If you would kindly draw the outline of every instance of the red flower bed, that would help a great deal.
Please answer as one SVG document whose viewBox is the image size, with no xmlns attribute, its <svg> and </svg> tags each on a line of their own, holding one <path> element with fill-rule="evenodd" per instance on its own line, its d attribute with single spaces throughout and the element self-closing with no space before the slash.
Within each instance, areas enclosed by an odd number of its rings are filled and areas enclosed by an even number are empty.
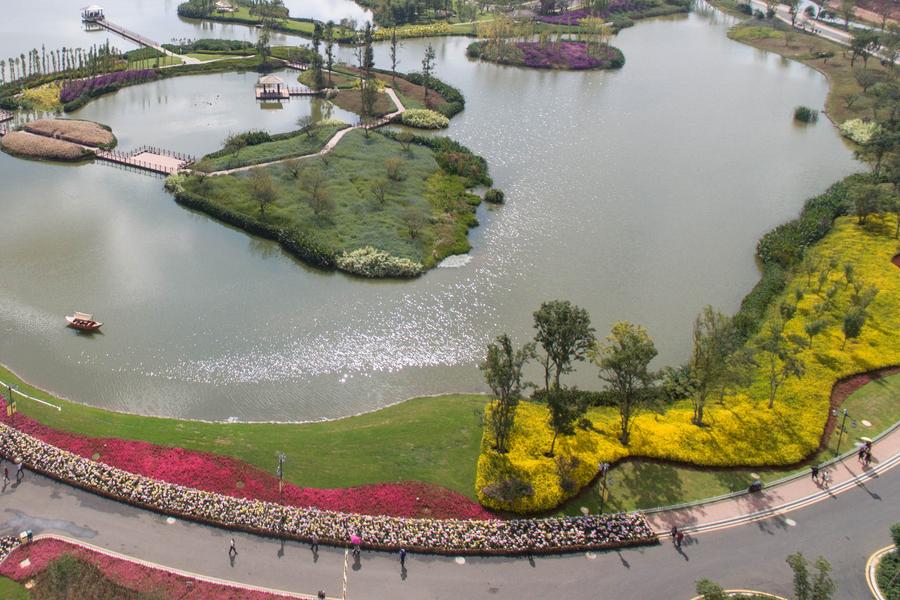
<svg viewBox="0 0 900 600">
<path fill-rule="evenodd" d="M 39 574 L 54 560 L 67 553 L 94 565 L 109 579 L 124 587 L 141 592 L 156 592 L 167 598 L 226 600 L 266 600 L 284 597 L 256 591 L 213 583 L 183 576 L 122 559 L 116 558 L 56 539 L 41 539 L 31 544 L 17 547 L 0 566 L 0 574 L 16 581 L 23 583 Z M 20 563 L 27 558 L 31 561 L 29 566 L 21 568 Z"/>
<path fill-rule="evenodd" d="M 256 499 L 299 507 L 311 507 L 342 512 L 385 516 L 467 519 L 490 519 L 497 518 L 474 501 L 460 494 L 437 485 L 418 482 L 402 482 L 333 489 L 304 488 L 285 482 L 283 496 L 278 494 L 278 479 L 273 475 L 239 460 L 218 454 L 161 446 L 146 442 L 106 438 L 91 438 L 54 429 L 18 413 L 15 418 L 15 428 L 47 443 L 87 458 L 91 458 L 123 470 L 167 482 L 240 498 Z M 5 415 L 5 399 L 0 395 L 0 414 Z"/>
</svg>

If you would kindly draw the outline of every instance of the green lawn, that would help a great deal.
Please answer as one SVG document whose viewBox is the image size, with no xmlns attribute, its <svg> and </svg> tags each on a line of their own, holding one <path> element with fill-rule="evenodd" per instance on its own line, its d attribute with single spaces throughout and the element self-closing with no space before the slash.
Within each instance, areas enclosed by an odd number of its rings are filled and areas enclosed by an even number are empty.
<svg viewBox="0 0 900 600">
<path fill-rule="evenodd" d="M 188 177 L 183 186 L 188 191 L 268 225 L 308 236 L 332 251 L 341 252 L 371 246 L 401 258 L 410 259 L 430 267 L 447 255 L 465 252 L 470 248 L 466 236 L 469 225 L 475 224 L 473 204 L 477 204 L 478 198 L 466 192 L 463 178 L 446 174 L 437 165 L 433 152 L 428 148 L 413 144 L 408 153 L 396 142 L 374 132 L 367 139 L 362 131 L 354 130 L 343 138 L 329 156 L 327 164 L 320 158 L 306 159 L 300 163 L 300 173 L 295 177 L 289 165 L 281 164 L 263 167 L 271 175 L 278 197 L 262 214 L 251 194 L 253 172 L 204 178 Z M 327 178 L 324 187 L 333 207 L 317 216 L 309 204 L 311 194 L 305 186 L 303 170 L 321 169 Z M 388 159 L 399 160 L 402 167 L 403 180 L 388 179 L 386 165 Z M 372 181 L 385 181 L 386 191 L 383 205 L 371 191 Z M 415 236 L 410 231 L 410 214 L 416 219 Z M 241 152 L 241 161 L 254 147 L 250 147 Z"/>
<path fill-rule="evenodd" d="M 272 472 L 278 451 L 286 452 L 285 479 L 302 486 L 321 487 L 345 487 L 370 483 L 414 480 L 440 484 L 474 499 L 474 476 L 481 438 L 480 420 L 485 398 L 478 395 L 453 395 L 413 399 L 376 412 L 335 421 L 307 424 L 230 424 L 155 418 L 106 411 L 59 399 L 25 384 L 6 369 L 0 368 L 0 380 L 19 384 L 21 391 L 63 406 L 60 412 L 28 400 L 18 402 L 19 411 L 52 427 L 89 436 L 141 440 L 157 444 L 225 454 Z"/>
<path fill-rule="evenodd" d="M 230 59 L 241 58 L 235 55 L 225 54 L 196 53 L 188 53 L 186 56 L 203 62 L 215 60 Z M 248 55 L 250 54 L 248 51 Z"/>
<path fill-rule="evenodd" d="M 204 157 L 193 167 L 197 170 L 210 172 L 244 166 L 264 163 L 294 157 L 317 153 L 342 127 L 335 125 L 327 125 L 315 129 L 311 136 L 301 132 L 288 138 L 247 147 L 242 149 L 237 153 L 232 153 L 216 157 Z"/>
<path fill-rule="evenodd" d="M 161 57 L 140 59 L 134 60 L 129 60 L 127 68 L 130 70 L 149 69 L 157 67 L 175 65 L 179 65 L 183 62 L 179 57 L 175 57 L 166 55 Z"/>
<path fill-rule="evenodd" d="M 629 510 L 662 506 L 707 498 L 747 488 L 752 480 L 750 473 L 758 473 L 764 481 L 772 481 L 799 471 L 808 471 L 808 465 L 826 461 L 834 456 L 838 437 L 837 432 L 828 440 L 827 448 L 802 466 L 785 469 L 703 469 L 645 460 L 630 460 L 610 469 L 609 476 L 612 482 L 605 510 Z M 847 423 L 848 434 L 844 435 L 841 445 L 841 452 L 848 450 L 859 436 L 873 437 L 900 419 L 900 373 L 870 383 L 853 393 L 843 405 L 849 412 L 851 418 L 858 420 L 856 428 L 852 428 L 849 417 Z M 596 484 L 566 503 L 558 514 L 579 514 L 582 505 L 595 512 L 600 508 Z M 861 425 L 861 420 L 868 420 L 873 425 L 867 428 Z"/>
<path fill-rule="evenodd" d="M 0 576 L 0 599 L 5 600 L 27 600 L 31 597 L 28 591 L 20 584 L 8 578 Z"/>
</svg>

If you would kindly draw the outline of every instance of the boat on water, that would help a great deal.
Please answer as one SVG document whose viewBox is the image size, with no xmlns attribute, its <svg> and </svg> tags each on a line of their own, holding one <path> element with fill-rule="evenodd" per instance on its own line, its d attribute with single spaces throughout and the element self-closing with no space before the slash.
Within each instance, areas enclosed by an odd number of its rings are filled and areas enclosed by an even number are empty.
<svg viewBox="0 0 900 600">
<path fill-rule="evenodd" d="M 75 311 L 74 315 L 66 316 L 66 320 L 71 328 L 83 331 L 98 331 L 102 325 L 102 323 L 95 320 L 92 314 L 84 313 Z"/>
</svg>

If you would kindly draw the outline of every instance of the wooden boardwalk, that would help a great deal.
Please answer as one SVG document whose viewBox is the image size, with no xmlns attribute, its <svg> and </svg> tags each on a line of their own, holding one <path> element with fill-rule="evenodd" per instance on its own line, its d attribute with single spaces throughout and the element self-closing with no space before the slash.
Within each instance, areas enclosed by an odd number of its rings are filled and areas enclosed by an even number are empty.
<svg viewBox="0 0 900 600">
<path fill-rule="evenodd" d="M 92 149 L 97 159 L 105 161 L 165 175 L 171 174 L 183 169 L 188 165 L 195 162 L 195 158 L 187 155 L 153 147 L 144 146 L 131 152 L 124 152 L 113 150 Z"/>
<path fill-rule="evenodd" d="M 184 63 L 191 64 L 199 63 L 201 61 L 185 56 L 178 55 L 164 48 L 160 43 L 109 21 L 104 18 L 96 18 L 87 22 L 100 26 L 140 45 L 145 47 L 152 48 L 168 56 L 180 58 Z"/>
<path fill-rule="evenodd" d="M 268 90 L 265 91 L 261 88 L 256 88 L 256 100 L 287 100 L 291 97 L 304 96 L 317 96 L 325 94 L 325 90 L 316 90 L 303 86 L 297 87 L 285 87 L 278 91 Z"/>
</svg>

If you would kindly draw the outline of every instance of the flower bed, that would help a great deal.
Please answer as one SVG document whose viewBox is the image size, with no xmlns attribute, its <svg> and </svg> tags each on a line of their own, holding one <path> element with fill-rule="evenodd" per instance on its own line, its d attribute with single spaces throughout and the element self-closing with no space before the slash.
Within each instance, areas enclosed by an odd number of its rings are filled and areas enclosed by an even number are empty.
<svg viewBox="0 0 900 600">
<path fill-rule="evenodd" d="M 155 79 L 157 75 L 155 71 L 150 69 L 142 70 L 118 71 L 89 78 L 65 81 L 59 97 L 62 103 L 69 103 L 86 94 L 91 95 L 108 88 L 113 89 L 132 84 Z"/>
<path fill-rule="evenodd" d="M 284 597 L 259 591 L 192 578 L 99 552 L 57 539 L 47 538 L 37 540 L 32 544 L 19 546 L 10 553 L 8 559 L 0 565 L 0 574 L 21 583 L 36 577 L 54 561 L 67 554 L 77 559 L 93 565 L 108 579 L 119 586 L 142 593 L 151 593 L 162 598 L 190 598 L 218 600 L 260 600 Z M 21 568 L 20 563 L 27 558 L 31 563 Z"/>
<path fill-rule="evenodd" d="M 301 508 L 214 493 L 165 482 L 132 473 L 88 459 L 46 443 L 33 436 L 3 424 L 0 428 L 0 454 L 8 458 L 20 457 L 27 467 L 37 472 L 106 497 L 151 510 L 213 525 L 256 533 L 306 541 L 314 537 L 323 543 L 346 545 L 351 535 L 361 536 L 364 547 L 393 551 L 399 548 L 439 554 L 529 554 L 619 547 L 659 542 L 641 513 L 575 517 L 511 520 L 457 520 L 421 519 L 354 514 L 310 508 Z"/>
<path fill-rule="evenodd" d="M 408 126 L 423 129 L 436 129 L 447 128 L 449 125 L 449 119 L 440 113 L 426 109 L 408 109 L 402 115 L 402 123 Z"/>
<path fill-rule="evenodd" d="M 881 290 L 867 309 L 869 316 L 859 338 L 845 342 L 839 321 L 851 305 L 852 290 L 845 284 L 833 298 L 834 306 L 827 313 L 829 327 L 815 338 L 813 345 L 799 352 L 806 367 L 804 377 L 787 379 L 779 389 L 772 409 L 767 408 L 769 384 L 762 365 L 753 371 L 750 383 L 726 394 L 721 404 L 707 404 L 707 427 L 698 427 L 691 422 L 693 413 L 690 401 L 678 401 L 661 414 L 648 412 L 635 418 L 630 446 L 625 447 L 618 442 L 618 412 L 612 407 L 593 407 L 586 415 L 593 425 L 591 431 L 578 428 L 573 436 L 559 436 L 555 454 L 572 464 L 564 489 L 558 461 L 544 457 L 552 438 L 546 405 L 526 401 L 519 405 L 507 455 L 494 452 L 491 438 L 486 433 L 478 463 L 476 489 L 485 507 L 522 513 L 548 511 L 574 495 L 596 476 L 598 462 L 615 462 L 630 455 L 704 466 L 730 467 L 783 466 L 797 464 L 816 451 L 834 420 L 829 418 L 833 390 L 841 394 L 843 378 L 900 363 L 900 342 L 895 334 L 900 328 L 900 278 L 891 260 L 896 255 L 895 216 L 885 216 L 884 221 L 862 229 L 851 216 L 838 218 L 828 236 L 807 250 L 811 259 L 825 265 L 832 259 L 839 265 L 854 264 L 856 278 Z M 796 312 L 784 322 L 786 333 L 806 338 L 804 326 L 815 314 L 821 298 L 804 276 L 791 277 L 783 291 L 769 303 L 760 331 L 766 331 L 770 323 L 783 318 L 778 311 L 782 300 L 796 301 Z M 499 484 L 517 480 L 529 484 L 531 493 L 510 498 Z M 845 278 L 839 268 L 828 276 L 827 285 L 838 284 Z"/>
<path fill-rule="evenodd" d="M 226 456 L 177 448 L 160 446 L 145 442 L 107 438 L 91 438 L 53 429 L 20 414 L 16 416 L 16 428 L 49 444 L 86 458 L 91 458 L 122 470 L 167 482 L 240 498 L 277 502 L 296 507 L 315 507 L 343 512 L 389 516 L 470 519 L 492 519 L 493 515 L 465 496 L 436 485 L 417 482 L 377 484 L 341 489 L 303 488 L 286 482 L 282 495 L 278 494 L 278 478 L 244 462 Z M 0 414 L 5 414 L 5 402 L 0 394 Z"/>
<path fill-rule="evenodd" d="M 655 2 L 650 2 L 638 0 L 613 0 L 604 11 L 598 14 L 593 14 L 589 9 L 580 9 L 568 11 L 560 14 L 546 15 L 538 15 L 536 19 L 542 22 L 560 25 L 577 26 L 580 22 L 583 19 L 595 16 L 602 17 L 608 17 L 615 13 L 624 13 L 640 11 L 650 7 L 655 6 Z"/>
<path fill-rule="evenodd" d="M 0 138 L 0 146 L 5 151 L 15 156 L 31 158 L 66 161 L 77 161 L 89 157 L 92 153 L 78 145 L 73 143 L 23 131 L 13 131 Z"/>
<path fill-rule="evenodd" d="M 608 45 L 600 46 L 574 41 L 528 42 L 516 42 L 513 48 L 499 48 L 494 44 L 482 41 L 470 44 L 466 51 L 469 56 L 481 58 L 488 61 L 517 66 L 546 69 L 575 70 L 602 69 L 612 69 L 621 68 L 624 64 L 624 56 L 619 49 Z"/>
</svg>

